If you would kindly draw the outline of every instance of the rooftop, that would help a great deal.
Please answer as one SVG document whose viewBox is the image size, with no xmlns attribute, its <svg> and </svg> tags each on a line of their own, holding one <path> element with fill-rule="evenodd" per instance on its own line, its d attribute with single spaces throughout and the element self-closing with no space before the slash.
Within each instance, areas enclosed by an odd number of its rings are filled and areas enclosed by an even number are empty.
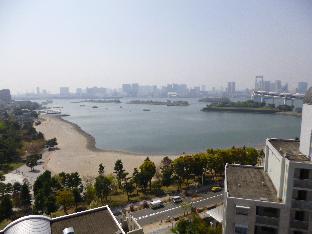
<svg viewBox="0 0 312 234">
<path fill-rule="evenodd" d="M 57 233 L 63 233 L 64 228 L 73 228 L 75 233 L 76 234 L 84 233 L 103 234 L 120 234 L 125 233 L 121 228 L 113 215 L 110 210 L 108 206 L 103 206 L 98 208 L 97 208 L 75 213 L 51 219 L 51 218 L 46 216 L 40 215 L 32 215 L 26 216 L 16 220 L 9 224 L 2 230 L 0 232 L 5 234 L 10 233 L 34 233 L 38 234 Z"/>
<path fill-rule="evenodd" d="M 308 157 L 300 152 L 299 148 L 300 146 L 300 141 L 296 140 L 291 140 L 277 139 L 273 138 L 275 139 L 269 139 L 269 141 L 273 146 L 276 150 L 278 150 L 281 155 L 282 156 L 287 158 L 288 160 L 297 161 L 309 162 L 310 161 Z"/>
<path fill-rule="evenodd" d="M 258 200 L 274 202 L 279 202 L 277 198 L 277 193 L 268 175 L 264 171 L 262 167 L 249 166 L 233 165 L 227 165 L 226 170 L 227 191 L 230 197 Z"/>
<path fill-rule="evenodd" d="M 308 104 L 312 105 L 312 87 L 310 87 L 310 88 L 305 95 L 304 99 L 304 103 L 307 104 Z"/>
<path fill-rule="evenodd" d="M 124 233 L 118 226 L 114 217 L 110 211 L 107 207 L 101 207 L 99 208 L 85 211 L 52 219 L 51 224 L 51 229 L 52 233 L 62 233 L 64 229 L 69 227 L 73 227 L 75 234 L 83 233 L 104 234 L 109 234 Z"/>
</svg>

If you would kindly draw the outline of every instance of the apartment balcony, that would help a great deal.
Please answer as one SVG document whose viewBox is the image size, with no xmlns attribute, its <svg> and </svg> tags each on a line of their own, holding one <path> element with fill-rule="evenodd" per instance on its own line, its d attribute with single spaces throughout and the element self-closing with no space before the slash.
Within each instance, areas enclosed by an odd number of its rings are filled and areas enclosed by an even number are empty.
<svg viewBox="0 0 312 234">
<path fill-rule="evenodd" d="M 300 188 L 311 189 L 312 189 L 312 180 L 308 179 L 306 180 L 294 179 L 294 187 Z"/>
<path fill-rule="evenodd" d="M 256 218 L 256 224 L 266 225 L 271 226 L 278 226 L 279 224 L 279 220 L 280 219 L 266 216 L 261 216 L 257 215 Z"/>
<path fill-rule="evenodd" d="M 292 228 L 304 230 L 308 230 L 309 227 L 309 223 L 305 221 L 298 221 L 294 220 L 290 222 L 290 227 Z"/>
<path fill-rule="evenodd" d="M 311 210 L 312 208 L 312 203 L 311 201 L 297 200 L 293 199 L 291 205 L 292 209 L 293 208 L 304 210 Z"/>
</svg>

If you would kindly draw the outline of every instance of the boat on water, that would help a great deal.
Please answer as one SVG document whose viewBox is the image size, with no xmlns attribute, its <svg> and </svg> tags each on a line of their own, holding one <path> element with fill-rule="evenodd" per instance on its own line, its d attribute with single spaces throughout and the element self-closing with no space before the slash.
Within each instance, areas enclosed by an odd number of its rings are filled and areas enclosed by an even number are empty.
<svg viewBox="0 0 312 234">
<path fill-rule="evenodd" d="M 52 115 L 57 115 L 61 114 L 61 111 L 60 110 L 56 110 L 50 109 L 46 111 L 47 114 Z"/>
<path fill-rule="evenodd" d="M 92 106 L 92 108 L 98 108 L 98 106 Z"/>
<path fill-rule="evenodd" d="M 150 109 L 143 109 L 143 111 L 150 111 Z"/>
<path fill-rule="evenodd" d="M 82 104 L 79 106 L 83 107 L 86 105 Z"/>
</svg>

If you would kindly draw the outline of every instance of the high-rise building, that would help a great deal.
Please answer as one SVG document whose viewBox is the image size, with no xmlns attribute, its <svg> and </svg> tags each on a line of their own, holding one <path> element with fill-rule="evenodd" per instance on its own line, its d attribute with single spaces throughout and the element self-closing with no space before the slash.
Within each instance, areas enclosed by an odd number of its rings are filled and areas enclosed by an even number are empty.
<svg viewBox="0 0 312 234">
<path fill-rule="evenodd" d="M 9 89 L 3 89 L 1 90 L 0 91 L 0 102 L 7 103 L 11 102 L 12 100 L 11 96 L 10 91 Z"/>
<path fill-rule="evenodd" d="M 81 96 L 82 94 L 82 89 L 81 88 L 77 88 L 76 91 L 76 95 Z"/>
<path fill-rule="evenodd" d="M 256 76 L 255 81 L 255 91 L 263 91 L 264 87 L 264 81 L 263 76 Z"/>
<path fill-rule="evenodd" d="M 123 84 L 122 86 L 122 90 L 125 95 L 126 93 L 126 96 L 133 97 L 137 97 L 139 90 L 139 84 L 135 83 L 131 84 Z"/>
<path fill-rule="evenodd" d="M 224 186 L 225 190 L 224 201 L 223 234 L 230 234 L 237 233 L 242 234 L 308 234 L 312 233 L 312 88 L 310 88 L 304 99 L 300 141 L 288 139 L 287 140 L 274 138 L 266 140 L 264 166 L 260 167 L 256 166 L 226 165 Z"/>
<path fill-rule="evenodd" d="M 36 94 L 39 95 L 40 95 L 40 88 L 38 87 L 36 87 Z"/>
<path fill-rule="evenodd" d="M 298 82 L 297 92 L 303 94 L 305 94 L 307 91 L 308 87 L 308 83 L 306 82 Z"/>
<path fill-rule="evenodd" d="M 228 82 L 226 92 L 228 96 L 233 96 L 235 94 L 236 90 L 236 83 L 234 82 Z"/>
<path fill-rule="evenodd" d="M 263 86 L 263 91 L 267 91 L 268 92 L 272 91 L 272 86 L 271 81 L 264 81 Z"/>
<path fill-rule="evenodd" d="M 281 80 L 276 80 L 275 83 L 275 90 L 273 91 L 277 92 L 281 92 L 282 88 L 282 84 Z"/>
<path fill-rule="evenodd" d="M 70 87 L 60 87 L 60 96 L 62 97 L 66 97 L 70 95 L 69 88 Z"/>
</svg>

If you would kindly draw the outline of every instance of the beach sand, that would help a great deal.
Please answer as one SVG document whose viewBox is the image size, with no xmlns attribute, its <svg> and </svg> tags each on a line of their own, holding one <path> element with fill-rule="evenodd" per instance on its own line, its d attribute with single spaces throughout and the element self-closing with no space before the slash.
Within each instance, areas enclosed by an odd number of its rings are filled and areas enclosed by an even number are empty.
<svg viewBox="0 0 312 234">
<path fill-rule="evenodd" d="M 60 150 L 44 152 L 43 157 L 45 164 L 45 169 L 49 170 L 54 174 L 62 172 L 78 172 L 83 177 L 87 178 L 97 176 L 99 163 L 102 163 L 105 167 L 105 174 L 109 174 L 113 172 L 114 165 L 117 159 L 121 159 L 126 170 L 128 173 L 132 174 L 134 168 L 139 167 L 147 156 L 158 166 L 160 162 L 165 155 L 143 155 L 129 153 L 116 151 L 108 151 L 97 149 L 95 146 L 95 141 L 93 137 L 81 130 L 79 126 L 64 120 L 59 117 L 53 116 L 42 116 L 42 123 L 36 127 L 37 130 L 43 133 L 46 139 L 48 139 L 56 137 Z M 170 156 L 171 158 L 175 158 L 177 156 Z"/>
</svg>

